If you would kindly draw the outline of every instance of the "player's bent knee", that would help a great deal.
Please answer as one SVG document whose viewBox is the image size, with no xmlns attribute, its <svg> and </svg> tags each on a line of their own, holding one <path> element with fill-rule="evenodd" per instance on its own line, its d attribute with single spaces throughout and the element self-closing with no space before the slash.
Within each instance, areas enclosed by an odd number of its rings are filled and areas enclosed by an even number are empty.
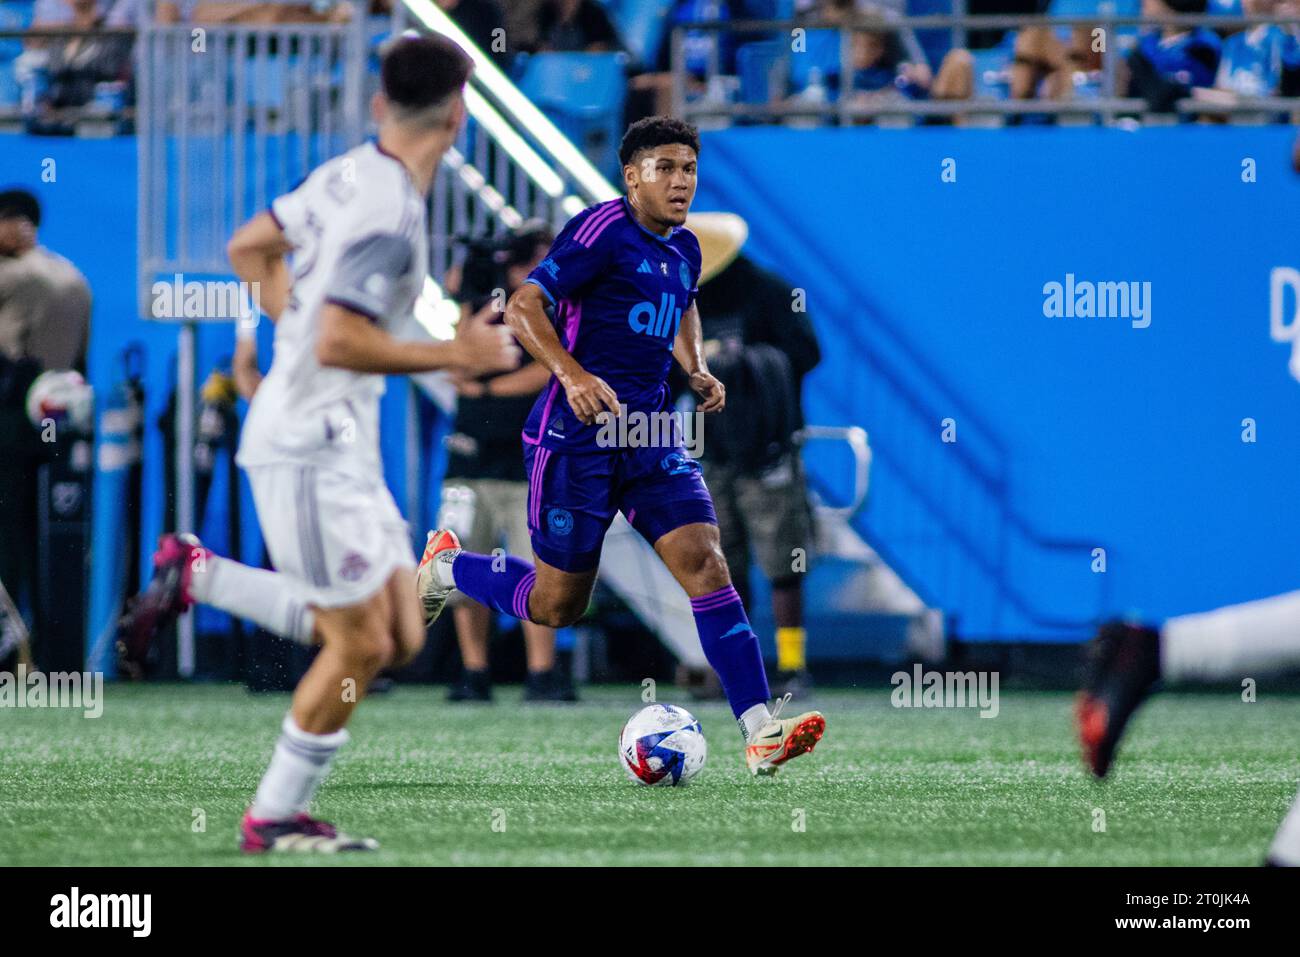
<svg viewBox="0 0 1300 957">
<path fill-rule="evenodd" d="M 554 628 L 566 627 L 577 622 L 586 609 L 588 601 L 585 595 L 578 599 L 567 596 L 557 599 L 539 600 L 535 592 L 529 608 L 529 619 L 537 624 Z"/>
<path fill-rule="evenodd" d="M 716 543 L 702 545 L 689 551 L 683 558 L 679 566 L 687 587 L 694 593 L 725 587 L 730 581 L 728 566 L 720 546 Z"/>
<path fill-rule="evenodd" d="M 373 627 L 359 629 L 342 648 L 344 655 L 359 674 L 373 675 L 393 664 L 398 654 L 397 644 L 385 628 L 377 624 Z"/>
</svg>

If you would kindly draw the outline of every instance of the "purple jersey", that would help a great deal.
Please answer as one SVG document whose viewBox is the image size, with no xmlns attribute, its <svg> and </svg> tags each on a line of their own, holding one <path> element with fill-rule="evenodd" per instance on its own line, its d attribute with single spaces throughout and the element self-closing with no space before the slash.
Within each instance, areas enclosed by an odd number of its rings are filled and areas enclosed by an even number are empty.
<svg viewBox="0 0 1300 957">
<path fill-rule="evenodd" d="M 547 256 L 526 280 L 540 286 L 554 307 L 552 321 L 565 348 L 585 370 L 608 383 L 628 411 L 655 412 L 669 409 L 667 378 L 673 360 L 672 351 L 681 318 L 695 300 L 701 265 L 699 241 L 688 228 L 674 227 L 669 237 L 658 236 L 638 223 L 624 198 L 593 205 L 572 218 L 557 237 Z M 554 376 L 533 407 L 523 431 L 524 442 L 559 451 L 598 451 L 599 424 L 585 425 L 576 418 Z"/>
</svg>

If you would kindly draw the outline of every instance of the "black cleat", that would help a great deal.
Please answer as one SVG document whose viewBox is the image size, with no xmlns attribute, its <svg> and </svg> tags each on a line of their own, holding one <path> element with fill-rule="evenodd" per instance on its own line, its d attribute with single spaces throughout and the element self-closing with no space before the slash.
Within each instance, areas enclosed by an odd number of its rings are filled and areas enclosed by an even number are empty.
<svg viewBox="0 0 1300 957">
<path fill-rule="evenodd" d="M 493 700 L 492 685 L 490 675 L 487 670 L 475 670 L 465 669 L 457 683 L 450 688 L 446 699 L 451 702 L 474 702 L 489 703 Z"/>
<path fill-rule="evenodd" d="M 523 700 L 527 702 L 549 702 L 570 703 L 578 701 L 577 694 L 570 681 L 556 669 L 553 668 L 542 672 L 528 672 L 526 679 Z"/>
<path fill-rule="evenodd" d="M 1085 683 L 1076 700 L 1076 724 L 1087 767 L 1099 778 L 1104 777 L 1108 771 L 1124 729 L 1136 710 L 1152 692 L 1160 677 L 1159 633 L 1156 629 L 1114 620 L 1103 625 L 1088 646 Z"/>
<path fill-rule="evenodd" d="M 208 554 L 194 535 L 169 533 L 161 536 L 153 557 L 154 575 L 148 586 L 140 593 L 129 600 L 117 624 L 117 645 L 119 660 L 125 671 L 135 676 L 140 675 L 152 641 L 195 603 L 189 592 L 195 556 Z"/>
</svg>

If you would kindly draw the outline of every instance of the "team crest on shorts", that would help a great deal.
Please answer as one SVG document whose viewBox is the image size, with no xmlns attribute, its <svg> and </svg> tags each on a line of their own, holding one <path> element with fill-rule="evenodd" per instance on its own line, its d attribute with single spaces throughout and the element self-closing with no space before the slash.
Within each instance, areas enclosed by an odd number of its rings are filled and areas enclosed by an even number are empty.
<svg viewBox="0 0 1300 957">
<path fill-rule="evenodd" d="M 550 531 L 557 535 L 564 536 L 569 534 L 573 528 L 573 516 L 568 510 L 561 508 L 551 508 L 547 514 L 547 520 Z"/>
<path fill-rule="evenodd" d="M 669 475 L 684 474 L 691 472 L 699 467 L 697 463 L 681 452 L 675 451 L 666 455 L 661 461 L 661 466 Z"/>
<path fill-rule="evenodd" d="M 355 582 L 361 579 L 371 567 L 369 563 L 361 554 L 354 552 L 349 552 L 343 559 L 339 569 L 339 576 L 346 581 Z"/>
</svg>

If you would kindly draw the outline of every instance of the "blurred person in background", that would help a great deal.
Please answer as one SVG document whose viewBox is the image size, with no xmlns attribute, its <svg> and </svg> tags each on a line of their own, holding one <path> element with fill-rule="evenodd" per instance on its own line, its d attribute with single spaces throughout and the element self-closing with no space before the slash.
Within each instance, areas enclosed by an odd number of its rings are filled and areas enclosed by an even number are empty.
<svg viewBox="0 0 1300 957">
<path fill-rule="evenodd" d="M 1292 91 L 1286 95 L 1294 95 L 1300 70 L 1300 46 L 1297 42 L 1296 25 L 1261 24 L 1248 27 L 1226 38 L 1214 84 L 1214 92 L 1227 95 L 1228 102 L 1239 97 L 1262 97 L 1279 95 L 1285 86 Z M 1243 0 L 1243 14 L 1250 16 L 1294 16 L 1300 9 L 1300 3 L 1280 3 L 1276 0 Z"/>
<path fill-rule="evenodd" d="M 69 37 L 53 45 L 47 65 L 48 85 L 45 101 L 53 109 L 84 106 L 95 97 L 97 83 L 128 82 L 131 76 L 133 41 L 130 37 L 89 35 Z M 123 16 L 134 12 L 119 5 L 103 12 L 94 0 L 68 0 L 73 16 L 68 26 L 86 30 L 99 30 L 109 26 L 107 17 L 116 11 Z M 131 26 L 128 21 L 120 26 Z"/>
<path fill-rule="evenodd" d="M 527 559 L 532 553 L 527 520 L 528 479 L 519 438 L 537 395 L 549 381 L 550 371 L 529 357 L 521 357 L 520 365 L 512 371 L 478 377 L 454 376 L 459 398 L 454 432 L 445 439 L 449 454 L 438 525 L 455 531 L 466 549 L 487 554 L 503 544 L 507 554 Z M 555 237 L 546 223 L 535 221 L 523 225 L 502 244 L 472 244 L 465 264 L 453 277 L 463 317 L 478 316 L 503 324 L 503 304 L 543 259 Z M 457 702 L 485 702 L 493 699 L 489 662 L 489 640 L 493 611 L 458 592 L 450 601 L 463 667 L 461 678 L 451 688 L 447 699 Z M 523 620 L 527 673 L 524 698 L 529 701 L 576 701 L 569 676 L 556 668 L 556 629 Z"/>
<path fill-rule="evenodd" d="M 612 52 L 621 49 L 621 42 L 612 21 L 602 5 L 592 0 L 546 0 L 537 11 L 537 49 L 542 52 Z"/>
<path fill-rule="evenodd" d="M 496 0 L 436 0 L 438 7 L 456 22 L 474 44 L 491 57 L 496 65 L 503 70 L 507 68 L 511 56 L 515 50 L 520 48 L 517 41 L 506 33 L 506 18 L 501 6 Z"/>
<path fill-rule="evenodd" d="M 35 609 L 35 570 L 37 566 L 37 468 L 48 459 L 51 449 L 28 417 L 25 408 L 28 389 L 42 371 L 71 369 L 85 373 L 92 296 L 85 279 L 72 263 L 38 244 L 41 209 L 36 197 L 23 188 L 0 192 L 0 544 L 0 577 L 16 605 Z"/>
<path fill-rule="evenodd" d="M 777 655 L 777 694 L 808 688 L 802 603 L 802 579 L 813 544 L 811 512 L 796 434 L 803 426 L 801 391 L 803 378 L 821 359 L 814 327 L 807 313 L 795 310 L 791 284 L 740 253 L 748 231 L 742 219 L 726 214 L 696 214 L 688 224 L 700 240 L 704 265 L 698 302 L 710 367 L 726 388 L 730 402 L 703 437 L 701 458 L 706 483 L 713 497 L 723 551 L 736 588 L 748 604 L 750 569 L 755 560 L 771 584 Z"/>
<path fill-rule="evenodd" d="M 1174 113 L 1177 101 L 1193 95 L 1194 88 L 1212 88 L 1219 65 L 1222 45 L 1219 35 L 1207 27 L 1161 26 L 1142 31 L 1137 46 L 1126 59 L 1128 71 L 1127 95 L 1145 100 L 1151 112 Z M 1144 17 L 1156 17 L 1177 14 L 1198 14 L 1206 12 L 1206 0 L 1142 0 L 1141 12 Z"/>
<path fill-rule="evenodd" d="M 856 27 L 850 35 L 851 97 L 866 103 L 880 98 L 905 99 L 968 100 L 974 93 L 973 61 L 969 51 L 960 48 L 949 50 L 942 60 L 937 74 L 933 74 L 922 50 L 911 32 L 891 29 L 883 21 L 880 27 Z"/>
</svg>

